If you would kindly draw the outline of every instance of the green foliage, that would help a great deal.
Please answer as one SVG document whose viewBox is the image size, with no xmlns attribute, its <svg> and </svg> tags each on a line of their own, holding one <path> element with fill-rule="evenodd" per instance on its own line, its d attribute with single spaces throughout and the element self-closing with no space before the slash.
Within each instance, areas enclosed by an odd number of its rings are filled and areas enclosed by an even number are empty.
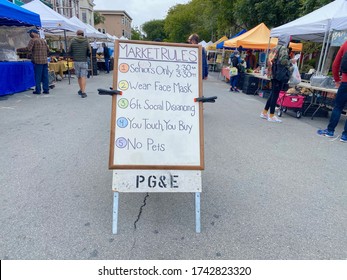
<svg viewBox="0 0 347 280">
<path fill-rule="evenodd" d="M 311 59 L 310 59 L 305 62 L 306 64 L 311 66 L 311 68 L 316 68 L 317 59 L 315 58 Z"/>
<path fill-rule="evenodd" d="M 168 14 L 165 20 L 164 28 L 168 36 L 168 41 L 173 42 L 186 42 L 187 38 L 192 31 L 193 30 L 192 26 L 195 20 L 190 10 L 190 4 L 182 5 L 184 4 L 179 4 L 169 9 Z"/>
<path fill-rule="evenodd" d="M 305 54 L 315 53 L 316 52 L 320 51 L 322 47 L 322 44 L 321 43 L 309 42 L 304 42 L 303 44 L 303 48 L 302 52 Z"/>
<path fill-rule="evenodd" d="M 201 40 L 210 41 L 215 41 L 224 35 L 229 37 L 240 31 L 244 28 L 248 30 L 263 22 L 270 28 L 276 27 L 296 19 L 304 15 L 333 1 L 334 0 L 233 0 L 192 0 L 186 4 L 179 4 L 170 8 L 166 17 L 163 21 L 163 25 L 157 26 L 156 32 L 162 31 L 161 36 L 157 35 L 152 35 L 152 29 L 147 27 L 148 22 L 144 24 L 148 38 L 153 40 L 156 36 L 164 41 L 175 42 L 186 42 L 187 37 L 192 33 L 198 33 Z"/>
<path fill-rule="evenodd" d="M 301 0 L 300 15 L 305 15 L 329 3 L 335 1 L 333 0 Z"/>
<path fill-rule="evenodd" d="M 234 16 L 238 18 L 238 23 L 248 29 L 250 29 L 263 22 L 270 28 L 276 27 L 293 20 L 299 17 L 299 9 L 301 0 L 245 0 L 237 0 L 235 4 L 234 11 Z"/>
<path fill-rule="evenodd" d="M 146 40 L 152 41 L 156 39 L 159 39 L 163 41 L 166 37 L 167 37 L 165 32 L 164 27 L 165 20 L 152 20 L 147 22 L 142 25 L 142 29 L 146 34 Z"/>
<path fill-rule="evenodd" d="M 99 25 L 97 24 L 104 23 L 105 21 L 105 17 L 98 12 L 94 11 L 94 25 Z"/>
<path fill-rule="evenodd" d="M 140 40 L 142 39 L 142 35 L 140 31 L 140 30 L 132 28 L 131 34 L 132 32 L 131 39 L 134 40 Z"/>
</svg>

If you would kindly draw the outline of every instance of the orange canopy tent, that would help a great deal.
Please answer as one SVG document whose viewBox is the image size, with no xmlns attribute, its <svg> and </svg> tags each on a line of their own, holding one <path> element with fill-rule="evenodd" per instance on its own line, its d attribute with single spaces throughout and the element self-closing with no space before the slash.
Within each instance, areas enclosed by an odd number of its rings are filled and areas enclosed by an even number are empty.
<svg viewBox="0 0 347 280">
<path fill-rule="evenodd" d="M 272 48 L 276 46 L 278 42 L 278 38 L 270 38 L 270 31 L 264 23 L 262 23 L 257 26 L 245 33 L 244 33 L 237 37 L 231 39 L 224 42 L 224 47 L 232 48 L 236 48 L 240 46 L 247 49 L 262 49 L 264 50 L 268 48 Z M 302 43 L 290 43 L 290 47 L 291 47 L 293 51 L 302 51 Z M 270 41 L 270 47 L 269 44 L 269 39 Z"/>
</svg>

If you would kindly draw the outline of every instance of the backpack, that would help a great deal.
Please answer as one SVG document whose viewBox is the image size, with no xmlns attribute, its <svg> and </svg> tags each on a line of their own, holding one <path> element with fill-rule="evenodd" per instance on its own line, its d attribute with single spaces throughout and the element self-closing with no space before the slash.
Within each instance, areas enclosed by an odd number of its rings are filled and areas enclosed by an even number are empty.
<svg viewBox="0 0 347 280">
<path fill-rule="evenodd" d="M 341 65 L 341 72 L 343 73 L 347 73 L 347 51 L 346 51 L 343 56 L 342 58 Z"/>
<path fill-rule="evenodd" d="M 238 57 L 234 56 L 232 59 L 232 66 L 237 68 L 239 72 L 241 69 L 240 68 L 239 61 Z"/>
<path fill-rule="evenodd" d="M 273 78 L 283 83 L 288 83 L 289 80 L 291 76 L 291 72 L 290 71 L 287 67 L 286 65 L 282 65 L 280 62 L 279 56 L 280 50 L 283 47 L 280 47 L 277 51 L 277 52 L 273 61 L 272 68 L 272 70 Z"/>
</svg>

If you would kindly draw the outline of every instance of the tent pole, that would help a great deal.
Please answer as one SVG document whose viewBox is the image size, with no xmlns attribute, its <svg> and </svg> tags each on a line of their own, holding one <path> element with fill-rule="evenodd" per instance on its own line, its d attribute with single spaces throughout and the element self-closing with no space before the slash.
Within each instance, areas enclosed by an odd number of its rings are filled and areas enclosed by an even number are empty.
<svg viewBox="0 0 347 280">
<path fill-rule="evenodd" d="M 325 49 L 325 44 L 327 40 L 327 36 L 330 25 L 330 20 L 327 25 L 326 31 L 324 36 L 323 43 L 320 56 L 318 65 L 317 69 L 316 74 L 321 74 L 321 67 L 322 59 L 324 55 L 323 52 Z"/>
<path fill-rule="evenodd" d="M 302 52 L 300 52 L 300 59 L 299 57 L 297 64 L 299 70 L 301 68 L 302 60 Z"/>
<path fill-rule="evenodd" d="M 326 47 L 325 51 L 326 50 L 324 54 L 323 61 L 322 59 L 321 71 L 323 74 L 324 67 L 326 62 L 326 58 L 329 51 L 330 45 L 331 44 L 332 32 L 329 32 L 329 35 L 326 43 Z"/>
</svg>

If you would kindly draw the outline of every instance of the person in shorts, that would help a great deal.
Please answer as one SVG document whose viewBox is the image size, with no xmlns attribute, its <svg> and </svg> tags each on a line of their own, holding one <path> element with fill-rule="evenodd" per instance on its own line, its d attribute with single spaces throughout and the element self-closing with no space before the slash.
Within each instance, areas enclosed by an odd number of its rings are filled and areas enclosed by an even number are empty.
<svg viewBox="0 0 347 280">
<path fill-rule="evenodd" d="M 76 31 L 77 37 L 72 39 L 69 48 L 69 54 L 73 59 L 74 63 L 75 73 L 78 79 L 79 88 L 78 94 L 83 98 L 87 97 L 86 90 L 86 81 L 88 73 L 88 58 L 91 52 L 90 50 L 90 46 L 88 42 L 87 38 L 84 37 L 84 32 L 81 30 Z"/>
</svg>

